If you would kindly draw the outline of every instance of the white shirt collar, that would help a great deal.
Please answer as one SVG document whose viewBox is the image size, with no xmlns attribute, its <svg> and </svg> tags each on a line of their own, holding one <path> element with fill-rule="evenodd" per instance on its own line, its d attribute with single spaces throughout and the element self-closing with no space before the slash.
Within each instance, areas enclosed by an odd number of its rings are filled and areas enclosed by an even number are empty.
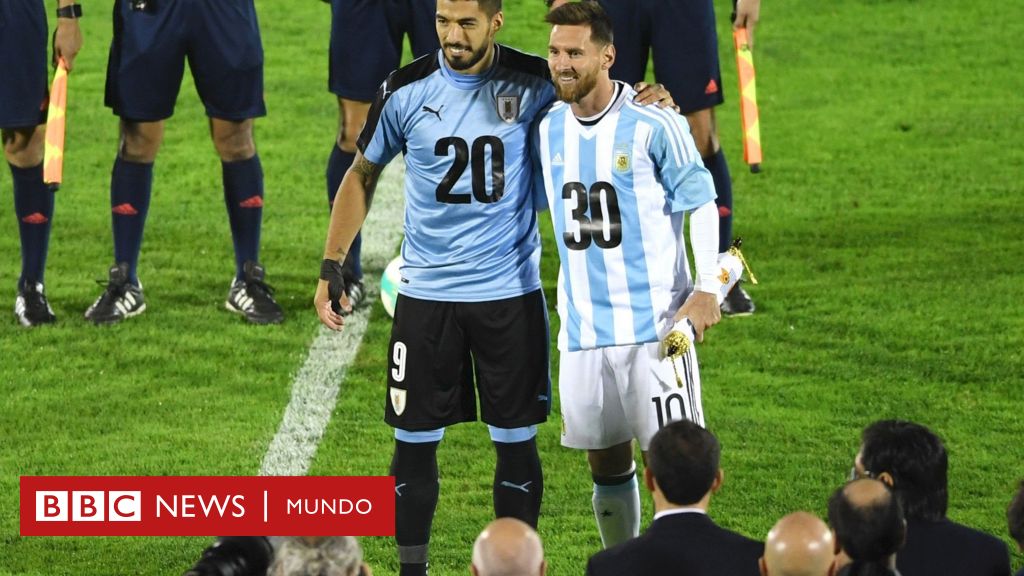
<svg viewBox="0 0 1024 576">
<path fill-rule="evenodd" d="M 664 510 L 656 513 L 653 519 L 656 520 L 663 517 L 676 514 L 689 513 L 695 513 L 707 515 L 706 511 L 700 508 L 694 507 L 680 507 Z"/>
</svg>

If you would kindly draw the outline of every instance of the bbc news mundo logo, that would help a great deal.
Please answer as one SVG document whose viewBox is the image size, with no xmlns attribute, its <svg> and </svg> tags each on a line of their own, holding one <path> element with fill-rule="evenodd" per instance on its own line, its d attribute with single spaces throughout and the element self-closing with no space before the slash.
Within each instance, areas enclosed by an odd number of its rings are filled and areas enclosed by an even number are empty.
<svg viewBox="0 0 1024 576">
<path fill-rule="evenodd" d="M 364 536 L 394 536 L 395 486 L 394 477 L 40 477 L 22 476 L 20 480 L 20 534 L 25 536 L 209 536 L 228 533 L 244 536 L 279 534 L 303 536 L 349 535 Z"/>
</svg>

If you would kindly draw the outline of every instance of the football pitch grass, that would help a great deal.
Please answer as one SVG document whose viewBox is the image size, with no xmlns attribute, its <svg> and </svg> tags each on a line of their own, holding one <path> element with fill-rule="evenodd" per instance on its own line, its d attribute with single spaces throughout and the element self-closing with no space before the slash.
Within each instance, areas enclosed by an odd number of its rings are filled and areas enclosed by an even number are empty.
<svg viewBox="0 0 1024 576">
<path fill-rule="evenodd" d="M 924 422 L 944 438 L 950 453 L 950 517 L 1006 538 L 1004 510 L 1017 480 L 1024 475 L 1024 308 L 1021 304 L 1024 216 L 1020 179 L 1024 158 L 1024 53 L 1012 45 L 1024 30 L 1024 5 L 1018 2 L 939 0 L 935 2 L 767 0 L 755 44 L 764 161 L 762 174 L 750 175 L 741 160 L 734 64 L 724 2 L 718 2 L 726 104 L 718 109 L 720 133 L 734 173 L 736 233 L 746 238 L 746 254 L 762 284 L 749 289 L 759 307 L 754 317 L 723 320 L 700 347 L 707 425 L 721 438 L 726 482 L 710 508 L 717 522 L 759 539 L 782 514 L 801 508 L 823 515 L 827 497 L 847 476 L 863 425 L 883 417 Z M 257 123 L 257 143 L 267 178 L 262 258 L 288 319 L 279 327 L 254 327 L 222 309 L 233 267 L 218 164 L 192 84 L 186 80 L 159 159 L 140 270 L 149 308 L 144 315 L 118 326 L 96 328 L 81 319 L 111 261 L 108 185 L 117 138 L 115 119 L 101 104 L 111 25 L 107 7 L 96 5 L 82 21 L 86 43 L 70 78 L 65 185 L 58 194 L 46 289 L 61 322 L 36 330 L 22 330 L 11 317 L 18 256 L 16 219 L 11 216 L 9 171 L 0 169 L 0 189 L 7 199 L 0 229 L 0 288 L 6 291 L 0 336 L 0 574 L 150 575 L 182 573 L 209 538 L 23 538 L 18 535 L 19 475 L 256 475 L 291 396 L 291 385 L 320 330 L 311 303 L 327 220 L 323 172 L 338 117 L 334 98 L 325 90 L 329 7 L 315 0 L 260 0 L 269 115 Z M 389 321 L 375 302 L 364 340 L 341 385 L 337 405 L 308 473 L 318 475 L 386 474 L 393 438 L 381 415 Z M 493 451 L 483 423 L 450 428 L 440 450 L 441 494 L 431 542 L 432 575 L 466 574 L 472 540 L 492 516 Z M 547 485 L 540 527 L 553 576 L 577 574 L 600 544 L 590 510 L 590 481 L 583 455 L 560 447 L 557 408 L 538 434 Z M 547 33 L 541 0 L 505 0 L 506 26 L 498 40 L 543 55 Z M 362 541 L 375 574 L 397 571 L 392 540 L 368 537 Z M 545 288 L 553 305 L 555 263 L 550 243 L 544 251 Z"/>
</svg>

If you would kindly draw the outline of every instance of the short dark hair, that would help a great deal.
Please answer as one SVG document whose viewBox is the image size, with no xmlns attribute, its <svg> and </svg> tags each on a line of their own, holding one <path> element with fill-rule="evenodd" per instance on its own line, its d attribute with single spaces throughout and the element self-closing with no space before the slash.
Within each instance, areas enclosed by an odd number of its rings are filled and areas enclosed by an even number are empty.
<svg viewBox="0 0 1024 576">
<path fill-rule="evenodd" d="M 498 12 L 502 10 L 502 0 L 469 0 L 472 1 L 476 1 L 481 9 L 490 17 L 494 16 Z"/>
<path fill-rule="evenodd" d="M 591 39 L 601 47 L 613 43 L 613 29 L 611 20 L 605 12 L 597 2 L 569 2 L 548 13 L 545 19 L 551 25 L 570 25 L 589 26 L 591 30 Z"/>
<path fill-rule="evenodd" d="M 1024 547 L 1024 480 L 1022 480 L 1007 510 L 1007 517 L 1010 534 L 1018 544 L 1020 546 Z"/>
<path fill-rule="evenodd" d="M 836 576 L 897 576 L 896 572 L 890 569 L 886 566 L 875 563 L 868 563 L 855 561 L 847 564 L 836 573 Z"/>
<path fill-rule="evenodd" d="M 718 440 L 711 432 L 688 420 L 682 420 L 669 424 L 657 432 L 652 439 L 647 453 L 647 464 L 659 488 L 669 502 L 679 505 L 693 504 L 700 501 L 711 488 L 719 469 L 720 447 Z"/>
<path fill-rule="evenodd" d="M 893 489 L 899 499 L 908 518 L 937 521 L 945 518 L 948 506 L 948 456 L 941 439 L 925 426 L 911 422 L 896 420 L 881 420 L 870 425 L 862 432 L 861 461 L 864 468 L 876 476 L 887 471 L 893 478 Z"/>
<path fill-rule="evenodd" d="M 902 508 L 899 500 L 885 484 L 874 480 L 862 480 L 851 481 L 835 491 L 828 502 L 828 520 L 842 549 L 852 560 L 867 564 L 883 564 L 900 549 L 904 541 L 906 527 Z M 877 482 L 884 488 L 885 497 L 874 500 L 864 505 L 856 506 L 848 499 L 847 488 L 857 482 Z"/>
</svg>

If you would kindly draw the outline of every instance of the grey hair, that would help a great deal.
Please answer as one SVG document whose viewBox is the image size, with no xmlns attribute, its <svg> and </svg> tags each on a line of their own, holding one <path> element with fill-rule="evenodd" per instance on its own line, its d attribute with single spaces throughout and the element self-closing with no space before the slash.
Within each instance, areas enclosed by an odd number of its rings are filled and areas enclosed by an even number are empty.
<svg viewBox="0 0 1024 576">
<path fill-rule="evenodd" d="M 273 564 L 268 572 L 269 576 L 355 576 L 359 571 L 363 558 L 361 547 L 355 538 L 350 536 L 322 538 L 314 542 L 298 537 L 287 538 L 278 549 Z"/>
</svg>

